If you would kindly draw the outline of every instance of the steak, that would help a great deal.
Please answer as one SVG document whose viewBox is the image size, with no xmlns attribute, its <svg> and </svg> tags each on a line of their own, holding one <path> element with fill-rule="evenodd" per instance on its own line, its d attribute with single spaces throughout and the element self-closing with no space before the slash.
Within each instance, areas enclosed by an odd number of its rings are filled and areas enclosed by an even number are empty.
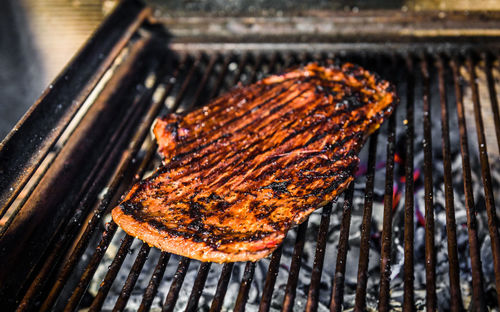
<svg viewBox="0 0 500 312">
<path fill-rule="evenodd" d="M 392 85 L 360 67 L 350 64 L 321 66 L 311 62 L 306 66 L 268 77 L 247 87 L 240 86 L 202 107 L 182 115 L 171 114 L 157 120 L 153 128 L 164 163 L 153 175 L 134 185 L 122 203 L 112 211 L 112 218 L 125 232 L 165 251 L 200 260 L 218 262 L 255 261 L 268 255 L 281 243 L 290 228 L 302 222 L 315 210 L 333 200 L 352 182 L 359 160 L 357 155 L 367 137 L 376 130 L 393 111 L 398 100 Z"/>
</svg>

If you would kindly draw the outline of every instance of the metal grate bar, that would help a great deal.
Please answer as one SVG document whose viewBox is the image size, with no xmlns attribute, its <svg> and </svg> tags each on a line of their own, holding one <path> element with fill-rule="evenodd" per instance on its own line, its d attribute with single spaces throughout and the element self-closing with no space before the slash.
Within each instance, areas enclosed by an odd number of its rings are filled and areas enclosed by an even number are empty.
<svg viewBox="0 0 500 312">
<path fill-rule="evenodd" d="M 223 265 L 221 275 L 218 282 L 215 295 L 211 305 L 210 312 L 220 311 L 222 307 L 225 295 L 227 291 L 227 287 L 233 270 L 234 263 L 227 263 Z"/>
<path fill-rule="evenodd" d="M 285 296 L 282 307 L 282 312 L 290 312 L 293 310 L 294 302 L 296 294 L 296 290 L 302 258 L 302 255 L 305 242 L 305 235 L 307 230 L 308 222 L 307 218 L 303 223 L 299 225 L 297 232 L 296 241 L 294 247 L 290 268 L 290 272 L 289 274 L 285 292 Z"/>
<path fill-rule="evenodd" d="M 413 225 L 414 215 L 414 184 L 413 177 L 414 167 L 413 163 L 414 119 L 414 73 L 412 56 L 408 55 L 406 60 L 408 69 L 406 109 L 406 127 L 405 132 L 406 136 L 405 165 L 405 191 L 404 234 L 404 296 L 403 311 L 414 311 L 414 261 L 413 257 L 414 249 L 414 229 Z"/>
<path fill-rule="evenodd" d="M 360 312 L 366 310 L 366 290 L 368 278 L 369 250 L 369 246 L 371 231 L 371 225 L 373 201 L 373 195 L 375 175 L 376 156 L 378 139 L 378 130 L 370 137 L 369 151 L 365 190 L 365 198 L 361 228 L 360 251 L 358 266 L 357 282 L 355 302 L 355 311 Z M 339 291 L 338 298 L 336 294 L 338 304 L 334 308 L 330 308 L 331 311 L 340 311 L 341 309 L 343 298 L 343 291 Z M 340 271 L 339 277 L 342 281 L 343 285 L 345 266 L 345 256 L 343 262 L 343 271 Z M 345 253 L 347 255 L 347 249 Z"/>
<path fill-rule="evenodd" d="M 123 311 L 140 274 L 145 262 L 146 261 L 150 251 L 150 247 L 147 243 L 143 243 L 142 246 L 130 271 L 126 281 L 118 298 L 113 311 Z"/>
<path fill-rule="evenodd" d="M 265 312 L 269 311 L 276 278 L 278 274 L 279 266 L 283 248 L 283 243 L 273 252 L 266 277 L 265 283 L 264 284 L 263 293 L 259 307 L 259 312 Z"/>
<path fill-rule="evenodd" d="M 493 258 L 493 265 L 495 273 L 495 281 L 497 292 L 497 300 L 500 307 L 500 240 L 498 232 L 497 216 L 496 212 L 489 161 L 488 157 L 486 141 L 484 130 L 483 117 L 482 117 L 480 100 L 476 78 L 476 73 L 474 63 L 470 54 L 467 57 L 466 63 L 470 76 L 470 84 L 472 92 L 472 96 L 479 149 L 479 153 L 484 191 L 485 196 L 486 210 L 488 218 L 488 225 L 491 241 L 491 246 Z"/>
<path fill-rule="evenodd" d="M 178 267 L 171 284 L 169 292 L 165 300 L 162 310 L 162 312 L 170 312 L 174 311 L 175 305 L 177 301 L 179 294 L 181 288 L 186 274 L 192 259 L 182 257 L 179 263 Z"/>
<path fill-rule="evenodd" d="M 199 66 L 202 60 L 202 54 L 198 54 L 193 63 L 179 91 L 176 96 L 172 111 L 176 111 L 177 109 L 180 105 L 185 95 L 187 90 L 192 82 L 191 82 L 193 77 Z"/>
<path fill-rule="evenodd" d="M 265 60 L 264 61 L 264 57 L 260 54 L 258 54 L 258 55 L 254 61 L 254 65 L 252 68 L 252 70 L 249 76 L 249 84 L 257 81 L 257 75 L 260 71 L 263 74 L 265 74 L 264 70 L 262 68 L 263 65 Z"/>
<path fill-rule="evenodd" d="M 285 69 L 289 67 L 293 64 L 297 63 L 296 57 L 294 53 L 287 53 L 285 57 L 284 56 L 283 65 L 283 69 Z"/>
<path fill-rule="evenodd" d="M 323 266 L 326 246 L 327 237 L 331 211 L 332 210 L 331 203 L 323 207 L 318 235 L 317 243 L 314 261 L 313 265 L 313 269 L 311 273 L 311 279 L 309 287 L 308 295 L 308 299 L 306 303 L 306 311 L 309 312 L 316 311 L 318 307 L 319 288 L 321 280 L 321 275 L 323 270 Z"/>
<path fill-rule="evenodd" d="M 426 289 L 427 293 L 426 300 L 426 307 L 427 311 L 435 311 L 437 303 L 436 292 L 436 256 L 434 238 L 434 230 L 433 183 L 432 172 L 433 168 L 432 159 L 432 139 L 431 124 L 430 89 L 430 80 L 426 55 L 421 55 L 421 67 L 423 90 L 422 98 L 423 100 L 423 125 L 424 137 L 422 142 L 424 153 L 424 164 L 425 218 L 425 243 Z"/>
<path fill-rule="evenodd" d="M 460 137 L 460 145 L 462 160 L 462 167 L 464 183 L 465 200 L 467 215 L 467 222 L 469 237 L 469 245 L 472 270 L 472 286 L 473 290 L 472 299 L 472 306 L 477 311 L 485 311 L 486 307 L 484 297 L 482 270 L 477 231 L 476 207 L 474 202 L 471 178 L 471 170 L 469 156 L 469 151 L 467 133 L 462 93 L 461 84 L 459 73 L 459 65 L 455 56 L 450 63 L 452 69 L 457 109 Z"/>
<path fill-rule="evenodd" d="M 499 107 L 497 99 L 497 93 L 495 87 L 495 81 L 492 72 L 491 55 L 484 53 L 483 58 L 485 61 L 485 70 L 487 79 L 488 89 L 489 94 L 490 98 L 491 109 L 493 114 L 493 118 L 494 122 L 497 141 L 498 149 L 500 152 L 500 116 Z"/>
<path fill-rule="evenodd" d="M 331 296 L 330 311 L 341 311 L 343 303 L 344 277 L 346 266 L 346 259 L 348 250 L 349 232 L 354 190 L 354 183 L 353 181 L 347 190 L 346 190 L 344 198 L 342 218 L 341 224 L 339 241 L 337 249 L 337 256 L 335 273 Z"/>
<path fill-rule="evenodd" d="M 268 68 L 267 73 L 273 73 L 277 72 L 277 68 L 279 67 L 279 62 L 277 53 L 273 53 L 270 57 L 268 61 Z M 254 81 L 261 77 L 258 77 L 257 74 Z"/>
<path fill-rule="evenodd" d="M 224 57 L 223 65 L 222 63 L 222 69 L 212 90 L 210 94 L 209 99 L 211 99 L 215 97 L 219 92 L 222 86 L 227 73 L 228 67 L 233 57 L 232 55 L 228 54 Z"/>
<path fill-rule="evenodd" d="M 149 311 L 162 279 L 165 272 L 165 270 L 170 258 L 170 253 L 162 252 L 158 260 L 158 262 L 151 277 L 147 287 L 144 293 L 142 301 L 138 310 L 138 312 L 144 312 Z"/>
<path fill-rule="evenodd" d="M 389 311 L 390 291 L 391 256 L 392 234 L 392 220 L 393 198 L 393 185 L 394 167 L 396 120 L 396 109 L 389 119 L 387 145 L 386 175 L 385 180 L 384 210 L 383 221 L 380 272 L 380 297 L 378 306 L 378 310 L 382 312 Z"/>
<path fill-rule="evenodd" d="M 108 225 L 96 250 L 90 262 L 86 269 L 82 275 L 80 280 L 73 294 L 68 302 L 66 306 L 65 311 L 74 311 L 79 302 L 83 293 L 86 288 L 106 251 L 117 230 L 117 225 L 112 220 Z M 41 310 L 45 311 L 51 309 L 45 302 Z"/>
<path fill-rule="evenodd" d="M 255 268 L 255 262 L 250 262 L 250 261 L 246 263 L 244 272 L 240 287 L 234 308 L 234 312 L 242 312 L 245 310 L 245 306 L 247 301 L 250 288 L 253 279 Z"/>
<path fill-rule="evenodd" d="M 446 227 L 448 243 L 448 250 L 449 270 L 451 305 L 449 310 L 456 312 L 463 310 L 463 304 L 460 286 L 457 241 L 455 212 L 452 179 L 449 122 L 448 108 L 444 68 L 442 58 L 438 56 L 436 64 L 438 71 L 438 78 L 441 112 L 442 141 L 445 197 L 446 219 Z"/>
<path fill-rule="evenodd" d="M 191 312 L 196 311 L 200 297 L 203 291 L 206 280 L 208 276 L 209 270 L 210 272 L 211 263 L 207 262 L 203 262 L 200 266 L 189 298 L 187 306 L 185 312 Z"/>
<path fill-rule="evenodd" d="M 191 107 L 195 107 L 198 103 L 200 101 L 200 97 L 203 92 L 204 87 L 206 84 L 218 59 L 219 59 L 219 54 L 213 54 L 210 58 L 209 63 L 204 71 L 204 74 L 197 90 L 195 94 L 192 102 Z"/>
<path fill-rule="evenodd" d="M 108 271 L 105 277 L 101 283 L 98 292 L 91 305 L 89 311 L 100 311 L 103 303 L 121 267 L 123 262 L 128 254 L 129 250 L 134 238 L 128 235 L 126 235 L 122 240 L 120 247 L 110 266 Z"/>
<path fill-rule="evenodd" d="M 269 66 L 269 71 L 272 72 L 276 72 L 278 65 L 279 67 L 278 60 L 278 53 L 274 51 L 270 57 Z"/>
<path fill-rule="evenodd" d="M 217 61 L 217 56 L 215 53 L 210 59 L 209 63 L 207 66 L 206 71 L 202 79 L 198 84 L 198 86 L 195 92 L 195 96 L 191 103 L 186 106 L 184 110 L 188 111 L 192 109 L 196 105 L 199 100 L 199 97 L 202 93 L 208 81 L 209 76 L 212 71 L 216 61 Z M 203 57 L 201 54 L 195 62 L 191 70 L 188 75 L 189 81 L 190 83 L 185 83 L 182 87 L 180 93 L 176 99 L 177 104 L 180 105 L 185 94 L 187 89 L 192 82 L 191 81 L 194 74 L 199 68 Z"/>
<path fill-rule="evenodd" d="M 253 70 L 249 79 L 249 80 L 251 83 L 256 81 L 257 79 L 257 75 L 263 63 L 264 59 L 263 55 L 259 53 L 255 58 L 254 61 L 254 70 Z"/>
<path fill-rule="evenodd" d="M 233 86 L 237 84 L 240 80 L 240 78 L 244 70 L 249 58 L 249 54 L 250 53 L 246 52 L 241 56 L 237 71 L 233 79 L 231 86 Z"/>
</svg>

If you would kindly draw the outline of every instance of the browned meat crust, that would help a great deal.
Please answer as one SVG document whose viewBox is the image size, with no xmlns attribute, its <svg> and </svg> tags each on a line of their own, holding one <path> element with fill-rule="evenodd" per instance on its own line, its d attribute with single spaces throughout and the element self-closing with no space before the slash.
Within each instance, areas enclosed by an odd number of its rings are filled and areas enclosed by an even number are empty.
<svg viewBox="0 0 500 312">
<path fill-rule="evenodd" d="M 271 253 L 282 241 L 287 231 L 293 226 L 300 223 L 312 212 L 332 200 L 349 185 L 358 162 L 357 154 L 366 138 L 391 114 L 397 101 L 393 86 L 376 75 L 352 64 L 323 67 L 313 63 L 280 75 L 271 76 L 247 87 L 238 87 L 208 104 L 183 116 L 172 114 L 157 120 L 154 130 L 165 164 L 150 177 L 134 186 L 121 204 L 112 211 L 113 218 L 126 232 L 163 250 L 203 261 L 225 262 L 257 260 Z"/>
</svg>

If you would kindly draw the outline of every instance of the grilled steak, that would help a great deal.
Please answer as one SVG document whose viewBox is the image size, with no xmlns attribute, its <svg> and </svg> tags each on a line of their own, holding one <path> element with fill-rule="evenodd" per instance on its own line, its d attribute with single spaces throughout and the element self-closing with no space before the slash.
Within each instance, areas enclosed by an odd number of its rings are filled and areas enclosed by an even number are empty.
<svg viewBox="0 0 500 312">
<path fill-rule="evenodd" d="M 392 85 L 378 76 L 352 64 L 324 67 L 312 63 L 281 75 L 271 76 L 247 87 L 238 87 L 205 106 L 183 115 L 172 114 L 157 120 L 154 129 L 160 152 L 164 157 L 164 165 L 150 177 L 135 185 L 121 204 L 112 211 L 113 218 L 126 232 L 163 250 L 203 261 L 225 262 L 257 260 L 269 254 L 280 244 L 291 227 L 302 222 L 316 209 L 330 202 L 350 184 L 359 160 L 357 156 L 367 136 L 377 129 L 386 117 L 391 114 L 398 100 Z"/>
</svg>

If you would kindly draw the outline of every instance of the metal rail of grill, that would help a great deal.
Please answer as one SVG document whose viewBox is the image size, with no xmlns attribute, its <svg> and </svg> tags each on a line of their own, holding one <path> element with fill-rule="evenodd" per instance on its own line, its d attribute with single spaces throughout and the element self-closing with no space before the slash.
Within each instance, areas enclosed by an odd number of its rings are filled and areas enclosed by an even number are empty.
<svg viewBox="0 0 500 312">
<path fill-rule="evenodd" d="M 244 312 L 255 283 L 259 284 L 257 311 L 318 311 L 319 305 L 331 311 L 340 311 L 347 308 L 362 311 L 368 307 L 367 293 L 375 290 L 379 295 L 375 308 L 383 312 L 395 308 L 393 267 L 395 236 L 402 231 L 403 260 L 401 308 L 406 312 L 425 307 L 429 312 L 438 310 L 434 191 L 436 183 L 444 184 L 448 284 L 447 293 L 450 311 L 461 311 L 465 308 L 480 311 L 500 306 L 500 297 L 495 290 L 500 290 L 500 245 L 495 187 L 491 174 L 498 174 L 490 163 L 482 110 L 488 101 L 491 106 L 497 143 L 500 151 L 500 123 L 494 69 L 498 70 L 498 49 L 479 49 L 459 50 L 453 47 L 436 51 L 425 46 L 417 51 L 372 49 L 364 51 L 332 48 L 313 52 L 281 50 L 212 51 L 164 50 L 156 47 L 154 37 L 137 31 L 138 23 L 124 34 L 126 43 L 112 55 L 103 68 L 112 73 L 75 128 L 65 136 L 63 128 L 71 128 L 68 117 L 63 119 L 51 142 L 44 142 L 39 155 L 19 179 L 12 197 L 2 201 L 0 216 L 7 220 L 0 235 L 0 257 L 13 262 L 0 273 L 2 302 L 7 309 L 28 310 L 100 311 L 113 292 L 114 311 L 126 311 L 132 294 L 141 293 L 138 311 L 149 311 L 155 302 L 161 302 L 161 311 L 198 310 L 220 311 L 224 307 Z M 169 112 L 189 110 L 205 103 L 238 83 L 249 84 L 267 75 L 310 61 L 328 62 L 351 61 L 374 71 L 395 84 L 402 100 L 397 110 L 382 127 L 369 138 L 361 157 L 367 168 L 344 193 L 338 201 L 319 210 L 319 223 L 313 228 L 309 219 L 291 231 L 290 236 L 269 258 L 265 278 L 255 278 L 261 264 L 251 262 L 220 264 L 203 263 L 156 250 L 121 231 L 109 217 L 109 212 L 119 201 L 121 195 L 158 165 L 155 142 L 147 135 L 156 116 Z M 415 258 L 415 152 L 423 149 L 423 166 L 425 251 L 423 260 Z M 460 268 L 454 197 L 464 195 L 470 267 Z M 376 248 L 380 254 L 378 274 L 369 270 L 371 237 L 379 230 L 373 227 L 375 188 L 379 183 L 384 185 L 382 197 L 383 212 L 380 236 Z M 358 263 L 347 263 L 353 230 L 352 216 L 356 213 L 361 215 Z M 452 177 L 452 134 L 457 132 L 462 173 L 461 186 Z M 418 260 L 425 264 L 424 302 L 416 303 L 415 264 Z M 494 281 L 489 286 L 484 271 L 484 244 L 491 250 Z M 464 88 L 471 90 L 475 124 L 468 124 L 464 103 Z M 339 241 L 332 245 L 327 241 L 332 215 L 339 215 Z M 286 266 L 288 273 L 283 297 L 274 296 L 276 280 Z M 404 197 L 400 206 L 395 203 L 394 177 L 404 178 Z M 480 66 L 486 76 L 487 98 L 480 94 L 476 72 Z M 357 266 L 357 284 L 345 285 L 347 266 Z M 209 279 L 218 281 L 210 300 L 200 303 Z M 479 237 L 482 224 L 477 219 L 484 212 L 487 217 L 488 240 Z M 326 266 L 335 267 L 331 285 L 325 285 L 322 279 Z M 464 293 L 461 277 L 464 271 L 470 272 L 470 293 Z M 19 232 L 27 229 L 40 237 L 18 242 Z M 238 278 L 240 285 L 231 297 L 227 297 L 229 281 Z M 106 258 L 111 261 L 102 279 L 95 274 Z M 54 219 L 38 217 L 39 209 L 50 210 L 54 205 L 65 209 L 52 209 L 48 215 Z M 443 167 L 442 181 L 436 181 L 432 170 L 437 166 Z M 168 292 L 162 298 L 159 290 L 170 273 Z M 306 262 L 311 266 L 307 282 L 300 278 Z M 432 144 L 441 141 L 442 156 L 437 158 Z M 304 258 L 306 248 L 315 248 L 313 260 Z M 297 300 L 298 288 L 305 289 L 305 303 Z M 192 284 L 185 282 L 193 267 L 197 268 Z M 374 274 L 378 275 L 379 285 L 369 285 L 368 280 Z M 99 285 L 96 293 L 90 294 L 89 287 L 93 281 Z M 376 175 L 378 162 L 384 162 L 382 175 Z M 92 84 L 82 98 L 87 98 L 98 83 Z M 405 157 L 400 170 L 396 171 L 398 157 Z M 149 281 L 144 289 L 137 285 L 141 278 Z M 442 115 L 431 114 L 433 105 L 437 105 Z M 134 257 L 130 269 L 123 266 L 129 257 Z M 118 281 L 117 276 L 127 270 L 125 281 Z M 282 259 L 286 250 L 291 256 L 288 263 Z M 481 176 L 481 183 L 474 182 L 472 174 Z M 326 251 L 336 249 L 333 261 Z M 306 239 L 312 230 L 316 241 Z M 153 269 L 144 277 L 146 265 Z M 398 139 L 403 146 L 398 155 Z M 478 167 L 474 161 L 474 155 L 478 155 Z M 356 211 L 355 202 L 363 202 Z M 400 211 L 403 219 L 394 219 Z M 33 221 L 38 227 L 29 229 Z M 184 292 L 190 295 L 180 300 Z M 348 286 L 351 296 L 346 296 Z"/>
</svg>

